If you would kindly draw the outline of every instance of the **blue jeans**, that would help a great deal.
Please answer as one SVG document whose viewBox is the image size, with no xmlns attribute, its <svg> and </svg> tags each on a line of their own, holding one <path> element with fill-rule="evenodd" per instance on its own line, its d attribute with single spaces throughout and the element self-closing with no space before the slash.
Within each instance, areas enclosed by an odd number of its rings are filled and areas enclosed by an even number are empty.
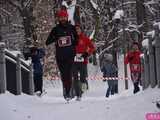
<svg viewBox="0 0 160 120">
<path fill-rule="evenodd" d="M 115 80 L 107 80 L 108 86 L 107 92 L 106 93 L 106 97 L 109 97 L 110 93 L 112 96 L 115 92 Z"/>
</svg>

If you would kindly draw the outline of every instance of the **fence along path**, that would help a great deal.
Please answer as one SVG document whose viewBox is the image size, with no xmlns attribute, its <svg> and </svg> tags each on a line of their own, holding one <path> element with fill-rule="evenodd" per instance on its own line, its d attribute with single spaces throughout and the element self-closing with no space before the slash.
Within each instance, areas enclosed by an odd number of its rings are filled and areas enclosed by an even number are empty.
<svg viewBox="0 0 160 120">
<path fill-rule="evenodd" d="M 0 93 L 5 93 L 6 91 L 6 90 L 16 95 L 20 95 L 22 92 L 27 94 L 32 95 L 34 94 L 34 90 L 33 75 L 32 65 L 31 62 L 28 62 L 22 59 L 20 53 L 21 52 L 14 51 L 10 51 L 5 48 L 5 44 L 1 42 L 0 45 Z"/>
</svg>

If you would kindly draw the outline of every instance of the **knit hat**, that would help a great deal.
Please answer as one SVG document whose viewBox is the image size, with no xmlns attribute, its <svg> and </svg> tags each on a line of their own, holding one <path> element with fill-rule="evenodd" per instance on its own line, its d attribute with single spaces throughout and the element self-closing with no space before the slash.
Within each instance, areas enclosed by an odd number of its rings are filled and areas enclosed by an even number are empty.
<svg viewBox="0 0 160 120">
<path fill-rule="evenodd" d="M 60 17 L 68 17 L 68 14 L 66 10 L 60 10 L 59 12 L 58 10 L 57 16 Z"/>
</svg>

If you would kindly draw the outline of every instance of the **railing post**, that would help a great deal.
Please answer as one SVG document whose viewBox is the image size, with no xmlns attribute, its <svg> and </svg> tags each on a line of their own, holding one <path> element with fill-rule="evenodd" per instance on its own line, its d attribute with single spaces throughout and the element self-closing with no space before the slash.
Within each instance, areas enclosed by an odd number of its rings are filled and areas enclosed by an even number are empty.
<svg viewBox="0 0 160 120">
<path fill-rule="evenodd" d="M 156 75 L 158 83 L 158 87 L 160 88 L 160 28 L 157 26 L 159 25 L 155 26 L 155 50 L 156 64 Z"/>
<path fill-rule="evenodd" d="M 30 95 L 34 95 L 34 87 L 33 74 L 33 64 L 31 62 L 30 67 L 29 80 L 29 91 Z"/>
<path fill-rule="evenodd" d="M 16 69 L 16 85 L 17 83 L 16 87 L 17 85 L 17 89 L 16 92 L 17 90 L 17 95 L 20 95 L 22 92 L 22 81 L 21 77 L 22 79 L 21 74 L 21 65 L 20 54 L 17 54 L 17 58 L 16 62 L 17 60 Z"/>
<path fill-rule="evenodd" d="M 149 75 L 151 87 L 154 88 L 156 85 L 156 77 L 155 68 L 155 64 L 154 51 L 152 43 L 152 37 L 151 36 L 147 37 L 149 38 L 149 66 L 150 70 L 149 68 L 150 77 Z"/>
<path fill-rule="evenodd" d="M 5 43 L 0 42 L 0 93 L 5 93 L 6 89 L 6 71 L 5 58 Z"/>
<path fill-rule="evenodd" d="M 144 56 L 142 56 L 141 59 L 141 68 L 142 66 L 141 73 L 141 82 L 143 90 L 145 89 L 145 80 L 144 67 Z"/>
<path fill-rule="evenodd" d="M 124 76 L 125 86 L 125 90 L 128 90 L 129 86 L 128 84 L 128 80 L 125 78 L 128 78 L 128 73 L 127 66 L 128 65 L 124 64 Z M 125 58 L 125 53 L 124 56 Z"/>
<path fill-rule="evenodd" d="M 150 83 L 149 77 L 150 79 L 149 74 L 150 76 L 149 71 L 149 59 L 147 54 L 148 50 L 146 49 L 145 48 L 144 55 L 144 89 L 148 88 L 148 87 Z"/>
</svg>

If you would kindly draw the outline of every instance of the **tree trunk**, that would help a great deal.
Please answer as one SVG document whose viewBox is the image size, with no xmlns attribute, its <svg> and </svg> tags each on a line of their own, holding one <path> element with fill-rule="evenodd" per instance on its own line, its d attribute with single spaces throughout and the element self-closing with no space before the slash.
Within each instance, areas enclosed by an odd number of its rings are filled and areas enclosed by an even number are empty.
<svg viewBox="0 0 160 120">
<path fill-rule="evenodd" d="M 147 50 L 145 50 L 144 53 L 144 78 L 145 76 L 144 81 L 144 89 L 148 88 L 148 87 L 150 83 L 150 79 L 149 81 L 150 76 L 149 71 L 150 73 L 149 68 L 149 59 L 147 54 Z"/>
<path fill-rule="evenodd" d="M 159 68 L 160 62 L 160 34 L 159 36 L 160 30 L 158 28 L 154 31 L 156 31 L 155 37 L 156 35 L 155 42 L 155 50 L 156 64 L 156 77 L 158 82 L 158 86 L 160 89 L 160 66 Z"/>
<path fill-rule="evenodd" d="M 149 74 L 150 72 L 150 78 L 151 86 L 153 89 L 156 85 L 156 79 L 155 66 L 154 52 L 154 49 L 152 45 L 152 39 L 153 38 L 149 37 L 149 69 L 150 67 L 149 71 L 150 70 Z"/>
</svg>

